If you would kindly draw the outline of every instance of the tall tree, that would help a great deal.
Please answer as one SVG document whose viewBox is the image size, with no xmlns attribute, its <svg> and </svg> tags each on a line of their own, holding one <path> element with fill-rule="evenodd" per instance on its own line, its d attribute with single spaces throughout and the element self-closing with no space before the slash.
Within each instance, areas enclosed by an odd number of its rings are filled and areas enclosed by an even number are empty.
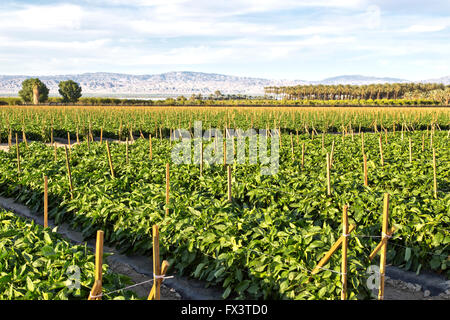
<svg viewBox="0 0 450 320">
<path fill-rule="evenodd" d="M 48 100 L 48 96 L 49 90 L 45 84 L 37 78 L 30 78 L 22 81 L 22 88 L 18 93 L 24 102 L 28 102 L 36 104 L 38 103 L 42 103 Z"/>
<path fill-rule="evenodd" d="M 68 80 L 66 81 L 61 81 L 58 86 L 59 86 L 59 93 L 63 98 L 63 102 L 67 102 L 76 103 L 81 96 L 82 89 L 80 85 L 72 80 Z"/>
</svg>

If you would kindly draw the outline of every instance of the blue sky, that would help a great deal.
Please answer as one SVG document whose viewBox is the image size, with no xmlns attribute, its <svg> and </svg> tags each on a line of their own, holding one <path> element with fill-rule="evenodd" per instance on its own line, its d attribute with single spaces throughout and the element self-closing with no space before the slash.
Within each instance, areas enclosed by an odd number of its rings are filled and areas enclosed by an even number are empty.
<svg viewBox="0 0 450 320">
<path fill-rule="evenodd" d="M 382 0 L 226 0 L 189 1 L 181 0 L 141 0 L 15 1 L 3 0 L 0 4 L 0 74 L 52 75 L 91 72 L 112 72 L 138 74 L 150 74 L 174 71 L 194 71 L 279 79 L 317 80 L 342 74 L 357 74 L 403 78 L 413 80 L 436 78 L 450 75 L 450 1 Z"/>
</svg>

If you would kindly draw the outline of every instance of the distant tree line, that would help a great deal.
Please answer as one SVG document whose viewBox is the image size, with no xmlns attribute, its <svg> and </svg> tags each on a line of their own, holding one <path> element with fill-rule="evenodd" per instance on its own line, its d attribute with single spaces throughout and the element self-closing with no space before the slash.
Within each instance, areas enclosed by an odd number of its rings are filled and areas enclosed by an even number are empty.
<svg viewBox="0 0 450 320">
<path fill-rule="evenodd" d="M 272 95 L 279 99 L 298 100 L 354 100 L 359 99 L 363 100 L 384 99 L 401 99 L 407 97 L 417 96 L 422 98 L 426 97 L 426 93 L 434 91 L 440 91 L 448 94 L 450 86 L 442 84 L 432 83 L 387 83 L 385 84 L 353 85 L 302 85 L 277 87 L 275 86 L 265 87 L 265 93 Z"/>
<path fill-rule="evenodd" d="M 309 105 L 416 105 L 448 105 L 450 100 L 450 87 L 442 84 L 402 83 L 388 84 L 356 85 L 304 85 L 285 87 L 265 87 L 265 96 L 253 96 L 238 94 L 223 94 L 218 90 L 209 95 L 193 94 L 188 98 L 181 96 L 159 100 L 127 99 L 92 97 L 82 97 L 82 89 L 80 85 L 72 80 L 62 81 L 58 84 L 61 98 L 49 97 L 49 90 L 44 83 L 37 78 L 32 78 L 22 81 L 22 88 L 19 92 L 19 98 L 0 98 L 0 105 L 16 105 L 45 103 L 51 105 L 73 104 L 82 105 L 141 106 L 188 106 L 211 105 L 290 105 L 294 106 Z"/>
</svg>

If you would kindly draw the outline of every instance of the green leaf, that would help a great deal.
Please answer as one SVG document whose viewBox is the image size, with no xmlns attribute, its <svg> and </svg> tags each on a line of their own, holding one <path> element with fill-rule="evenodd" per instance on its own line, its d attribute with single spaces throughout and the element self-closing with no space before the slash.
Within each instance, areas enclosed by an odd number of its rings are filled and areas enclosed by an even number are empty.
<svg viewBox="0 0 450 320">
<path fill-rule="evenodd" d="M 27 276 L 26 280 L 27 288 L 28 291 L 34 292 L 35 288 L 33 281 Z"/>
<path fill-rule="evenodd" d="M 223 299 L 225 299 L 230 295 L 231 291 L 231 287 L 227 287 L 222 296 Z"/>
</svg>

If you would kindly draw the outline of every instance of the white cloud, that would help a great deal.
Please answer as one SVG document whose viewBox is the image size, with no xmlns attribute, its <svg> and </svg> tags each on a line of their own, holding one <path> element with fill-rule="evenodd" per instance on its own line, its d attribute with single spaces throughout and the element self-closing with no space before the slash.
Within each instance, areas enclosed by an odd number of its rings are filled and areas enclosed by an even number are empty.
<svg viewBox="0 0 450 320">
<path fill-rule="evenodd" d="M 448 26 L 444 25 L 421 25 L 415 24 L 417 25 L 413 25 L 401 31 L 406 32 L 416 33 L 429 32 L 436 32 L 444 30 Z"/>
<path fill-rule="evenodd" d="M 0 26 L 1 30 L 11 29 L 18 30 L 29 30 L 33 31 L 40 30 L 69 29 L 80 29 L 83 15 L 83 10 L 80 6 L 69 4 L 62 4 L 60 5 L 51 5 L 47 6 L 35 5 L 27 5 L 18 10 L 12 11 L 8 11 L 0 13 L 0 18 L 2 21 Z"/>
</svg>

